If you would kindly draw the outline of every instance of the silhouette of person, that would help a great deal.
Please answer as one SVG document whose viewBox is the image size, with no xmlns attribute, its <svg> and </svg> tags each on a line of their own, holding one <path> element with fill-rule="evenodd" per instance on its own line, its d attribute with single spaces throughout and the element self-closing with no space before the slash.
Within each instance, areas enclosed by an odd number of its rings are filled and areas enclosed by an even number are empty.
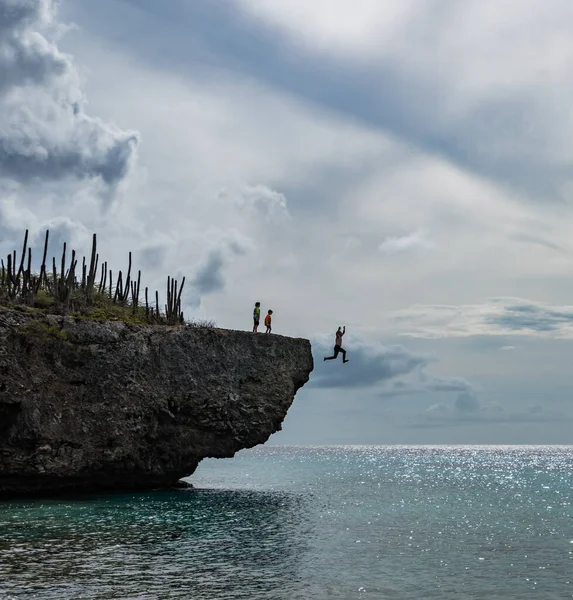
<svg viewBox="0 0 573 600">
<path fill-rule="evenodd" d="M 334 348 L 334 352 L 333 356 L 328 357 L 324 357 L 324 361 L 329 360 L 333 360 L 337 358 L 339 353 L 341 353 L 343 357 L 343 363 L 349 362 L 349 359 L 346 358 L 346 350 L 342 346 L 342 339 L 345 333 L 345 325 L 343 328 L 339 327 L 335 335 L 336 335 Z"/>
</svg>

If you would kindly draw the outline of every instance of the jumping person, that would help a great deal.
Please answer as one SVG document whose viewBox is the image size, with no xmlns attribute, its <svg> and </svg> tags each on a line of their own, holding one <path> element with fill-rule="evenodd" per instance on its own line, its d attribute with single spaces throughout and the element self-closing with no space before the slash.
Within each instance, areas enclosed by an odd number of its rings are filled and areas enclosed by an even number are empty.
<svg viewBox="0 0 573 600">
<path fill-rule="evenodd" d="M 266 333 L 271 333 L 272 329 L 271 324 L 271 315 L 273 314 L 273 310 L 269 310 L 265 318 Z"/>
<path fill-rule="evenodd" d="M 254 323 L 253 328 L 253 333 L 257 333 L 260 320 L 260 302 L 256 302 L 255 307 L 253 313 L 253 319 Z"/>
<path fill-rule="evenodd" d="M 346 359 L 346 350 L 342 348 L 342 339 L 345 333 L 345 325 L 343 328 L 339 327 L 336 333 L 335 343 L 334 348 L 334 352 L 333 356 L 328 357 L 324 357 L 324 361 L 329 360 L 333 360 L 337 358 L 339 353 L 342 353 L 343 359 L 343 363 L 349 362 L 349 359 Z"/>
</svg>

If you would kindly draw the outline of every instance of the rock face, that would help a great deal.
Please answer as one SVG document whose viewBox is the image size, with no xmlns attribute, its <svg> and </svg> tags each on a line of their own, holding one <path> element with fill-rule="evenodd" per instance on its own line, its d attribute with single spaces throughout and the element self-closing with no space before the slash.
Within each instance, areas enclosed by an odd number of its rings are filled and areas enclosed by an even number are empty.
<svg viewBox="0 0 573 600">
<path fill-rule="evenodd" d="M 310 344 L 307 340 L 216 329 L 200 329 L 184 326 L 130 326 L 114 321 L 99 322 L 52 316 L 37 319 L 20 312 L 0 309 L 0 495 L 67 490 L 140 489 L 168 486 L 191 474 L 204 457 L 232 457 L 236 451 L 263 443 L 280 428 L 297 390 L 307 382 L 313 366 Z"/>
</svg>

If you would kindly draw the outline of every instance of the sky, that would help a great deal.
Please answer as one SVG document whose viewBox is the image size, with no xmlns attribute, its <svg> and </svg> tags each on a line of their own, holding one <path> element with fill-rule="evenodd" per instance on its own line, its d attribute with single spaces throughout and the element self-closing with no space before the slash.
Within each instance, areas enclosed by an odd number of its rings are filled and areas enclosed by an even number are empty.
<svg viewBox="0 0 573 600">
<path fill-rule="evenodd" d="M 299 392 L 280 432 L 270 439 L 276 444 L 572 444 L 573 376 L 569 361 L 573 351 L 573 78 L 573 6 L 569 0 L 467 0 L 462 3 L 451 0 L 229 0 L 220 3 L 201 0 L 0 0 L 0 253 L 4 255 L 20 245 L 26 227 L 38 250 L 49 227 L 54 251 L 65 240 L 80 253 L 89 251 L 92 233 L 97 231 L 100 254 L 115 270 L 125 268 L 130 250 L 147 286 L 162 290 L 167 276 L 186 277 L 183 308 L 188 318 L 214 320 L 219 327 L 250 330 L 254 301 L 273 311 L 273 333 L 311 339 L 316 364 L 310 382 Z M 350 362 L 321 361 L 331 351 L 337 326 L 347 325 L 344 343 Z"/>
</svg>

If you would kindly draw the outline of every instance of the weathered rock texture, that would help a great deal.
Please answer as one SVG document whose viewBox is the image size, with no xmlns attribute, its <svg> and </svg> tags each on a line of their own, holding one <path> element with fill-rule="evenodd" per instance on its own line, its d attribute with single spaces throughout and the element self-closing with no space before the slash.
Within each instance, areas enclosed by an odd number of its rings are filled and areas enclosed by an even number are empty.
<svg viewBox="0 0 573 600">
<path fill-rule="evenodd" d="M 239 450 L 263 443 L 280 428 L 297 390 L 307 382 L 313 365 L 309 341 L 279 336 L 213 329 L 199 329 L 183 326 L 129 326 L 119 322 L 98 322 L 51 316 L 37 321 L 24 313 L 0 309 L 0 495 L 39 491 L 155 488 L 170 485 L 193 472 L 204 457 L 230 457 Z"/>
</svg>

